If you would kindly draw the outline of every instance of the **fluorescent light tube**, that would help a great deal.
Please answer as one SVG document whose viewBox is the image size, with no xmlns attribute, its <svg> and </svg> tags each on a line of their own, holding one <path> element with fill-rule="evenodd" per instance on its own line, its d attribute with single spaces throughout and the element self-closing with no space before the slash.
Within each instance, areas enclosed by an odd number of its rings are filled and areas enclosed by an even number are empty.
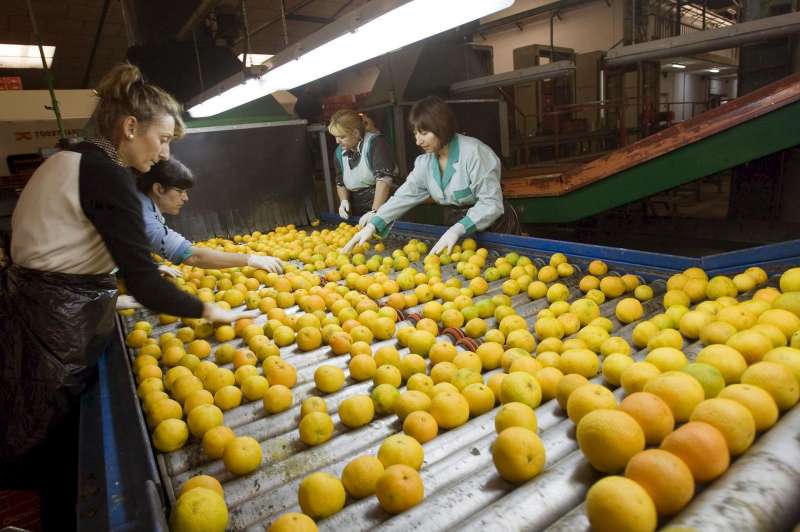
<svg viewBox="0 0 800 532">
<path fill-rule="evenodd" d="M 514 4 L 514 0 L 389 0 L 374 0 L 362 8 L 344 17 L 341 26 L 342 30 L 321 44 L 293 58 L 294 50 L 301 49 L 304 41 L 311 42 L 319 40 L 319 35 L 328 35 L 339 20 L 334 22 L 308 38 L 275 57 L 276 66 L 256 80 L 247 81 L 240 89 L 234 76 L 189 102 L 189 113 L 194 117 L 211 116 L 280 90 L 289 90 L 410 44 L 509 7 Z M 377 5 L 383 5 L 387 8 L 385 12 L 361 25 L 356 26 L 351 22 L 359 20 L 360 10 L 375 10 Z"/>
<path fill-rule="evenodd" d="M 34 68 L 43 69 L 40 53 L 37 45 L 0 44 L 0 68 L 9 69 Z M 51 66 L 55 51 L 56 46 L 43 46 L 46 63 L 48 68 Z"/>
<path fill-rule="evenodd" d="M 720 69 L 718 68 L 710 68 L 709 67 L 708 72 L 713 73 L 719 73 L 720 71 Z"/>
<path fill-rule="evenodd" d="M 670 66 L 674 68 L 681 69 L 685 69 L 686 67 L 686 65 L 680 64 L 671 64 Z"/>
</svg>

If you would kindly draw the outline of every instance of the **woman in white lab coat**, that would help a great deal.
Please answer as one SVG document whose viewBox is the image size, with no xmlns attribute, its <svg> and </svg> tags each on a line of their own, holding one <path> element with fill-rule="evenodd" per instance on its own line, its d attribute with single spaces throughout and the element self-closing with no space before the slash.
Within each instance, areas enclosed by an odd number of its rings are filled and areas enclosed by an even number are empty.
<svg viewBox="0 0 800 532">
<path fill-rule="evenodd" d="M 384 237 L 389 231 L 392 223 L 413 207 L 422 203 L 429 198 L 445 208 L 445 223 L 452 225 L 431 249 L 431 255 L 445 250 L 449 253 L 460 238 L 476 231 L 488 230 L 507 233 L 519 233 L 519 223 L 513 208 L 503 201 L 500 183 L 501 162 L 491 148 L 476 138 L 455 133 L 455 118 L 447 103 L 436 97 L 428 97 L 413 105 L 409 118 L 417 144 L 425 153 L 417 157 L 414 167 L 405 182 L 375 214 L 361 221 L 366 225 L 348 243 L 342 251 L 349 252 L 355 245 L 365 243 L 375 232 Z"/>
<path fill-rule="evenodd" d="M 345 219 L 353 215 L 367 219 L 385 203 L 390 194 L 393 179 L 397 172 L 391 149 L 385 137 L 378 132 L 370 120 L 364 115 L 351 110 L 339 110 L 332 116 L 328 129 L 335 138 L 338 145 L 334 155 L 336 174 L 337 193 L 340 199 L 339 216 Z"/>
</svg>

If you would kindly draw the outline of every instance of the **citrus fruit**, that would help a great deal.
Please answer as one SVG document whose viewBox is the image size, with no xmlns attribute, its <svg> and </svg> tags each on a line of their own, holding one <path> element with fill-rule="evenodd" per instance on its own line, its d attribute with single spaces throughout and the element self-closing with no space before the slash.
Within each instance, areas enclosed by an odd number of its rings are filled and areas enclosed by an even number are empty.
<svg viewBox="0 0 800 532">
<path fill-rule="evenodd" d="M 542 471 L 545 461 L 545 449 L 539 437 L 531 430 L 521 427 L 509 427 L 500 432 L 492 447 L 492 456 L 495 467 L 502 478 L 511 483 L 519 484 L 531 479 Z"/>
</svg>

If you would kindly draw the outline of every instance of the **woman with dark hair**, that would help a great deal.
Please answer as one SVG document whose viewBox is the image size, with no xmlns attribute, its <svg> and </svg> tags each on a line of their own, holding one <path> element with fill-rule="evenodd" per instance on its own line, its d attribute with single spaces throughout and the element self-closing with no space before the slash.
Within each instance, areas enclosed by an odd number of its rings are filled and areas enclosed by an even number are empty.
<svg viewBox="0 0 800 532">
<path fill-rule="evenodd" d="M 520 231 L 516 215 L 510 205 L 504 205 L 500 183 L 501 162 L 490 147 L 477 139 L 456 133 L 456 122 L 452 111 L 446 103 L 437 97 L 428 97 L 413 105 L 409 118 L 417 144 L 425 153 L 417 157 L 413 169 L 404 183 L 395 193 L 372 217 L 365 221 L 366 225 L 342 249 L 346 254 L 357 244 L 364 244 L 375 232 L 384 237 L 389 231 L 392 223 L 413 207 L 422 203 L 429 198 L 445 208 L 445 222 L 452 225 L 431 249 L 430 254 L 437 254 L 444 250 L 449 253 L 461 237 L 482 230 L 511 233 Z"/>
<path fill-rule="evenodd" d="M 155 164 L 150 172 L 140 175 L 137 180 L 138 194 L 142 207 L 145 230 L 152 251 L 173 264 L 184 264 L 205 268 L 223 268 L 249 266 L 271 272 L 282 273 L 283 269 L 280 260 L 274 257 L 251 254 L 228 253 L 195 246 L 181 235 L 167 226 L 163 214 L 178 215 L 183 205 L 188 199 L 188 190 L 194 185 L 195 179 L 190 169 L 178 160 L 172 158 Z M 178 270 L 162 270 L 171 275 L 180 275 Z"/>
</svg>

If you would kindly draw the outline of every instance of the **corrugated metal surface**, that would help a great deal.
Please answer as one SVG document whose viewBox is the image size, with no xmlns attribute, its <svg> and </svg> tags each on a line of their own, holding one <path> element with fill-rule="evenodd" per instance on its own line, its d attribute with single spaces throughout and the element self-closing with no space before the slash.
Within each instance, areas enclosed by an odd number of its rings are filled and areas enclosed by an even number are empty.
<svg viewBox="0 0 800 532">
<path fill-rule="evenodd" d="M 542 475 L 519 487 L 501 480 L 492 463 L 490 447 L 496 436 L 494 430 L 495 409 L 455 429 L 443 432 L 424 445 L 425 459 L 421 472 L 425 487 L 425 499 L 417 506 L 395 517 L 384 512 L 374 497 L 348 502 L 342 511 L 318 523 L 321 530 L 349 531 L 368 530 L 540 530 L 549 527 L 564 531 L 589 528 L 582 506 L 586 491 L 599 476 L 582 457 L 574 437 L 574 426 L 553 399 L 537 408 L 539 432 L 546 449 L 547 463 Z M 312 471 L 326 471 L 339 476 L 347 463 L 358 455 L 375 454 L 385 437 L 403 431 L 396 416 L 378 416 L 368 425 L 351 431 L 340 423 L 337 411 L 342 400 L 355 394 L 370 393 L 371 381 L 356 383 L 348 377 L 344 389 L 325 396 L 314 387 L 313 372 L 322 364 L 335 364 L 347 373 L 348 356 L 333 356 L 326 346 L 304 354 L 293 345 L 281 349 L 282 357 L 298 369 L 298 384 L 293 388 L 294 404 L 290 410 L 274 415 L 265 414 L 261 401 L 246 403 L 224 414 L 224 422 L 238 434 L 252 436 L 260 442 L 264 453 L 263 466 L 255 473 L 237 478 L 226 471 L 221 461 L 209 461 L 196 441 L 177 451 L 157 456 L 171 502 L 185 480 L 199 474 L 213 475 L 223 483 L 230 514 L 230 530 L 261 530 L 283 512 L 300 511 L 296 495 L 300 481 Z M 796 437 L 800 423 L 800 408 L 790 412 L 724 475 L 697 497 L 674 521 L 703 530 L 739 529 L 738 522 L 752 523 L 747 530 L 772 530 L 790 527 L 799 517 L 796 503 L 800 495 L 800 449 Z M 307 397 L 323 395 L 335 424 L 334 437 L 324 444 L 310 448 L 300 441 L 298 430 L 300 402 Z M 512 298 L 516 309 L 532 326 L 537 312 L 548 304 L 543 300 L 531 302 L 525 293 Z M 614 316 L 616 300 L 603 303 L 600 312 L 614 323 L 613 334 L 630 341 L 635 323 L 623 326 Z M 657 297 L 645 304 L 645 319 L 661 311 L 664 281 L 650 283 Z M 570 286 L 570 300 L 580 297 L 576 285 L 581 276 L 578 271 L 573 277 L 561 281 Z M 693 360 L 702 345 L 696 343 L 683 346 L 688 357 Z M 501 280 L 491 283 L 487 297 L 500 292 Z M 154 337 L 178 326 L 154 326 Z M 443 278 L 456 275 L 454 265 L 443 267 Z M 373 350 L 397 342 L 393 339 L 373 344 Z M 386 253 L 403 244 L 389 240 Z M 644 358 L 644 350 L 633 354 L 638 361 Z M 142 316 L 127 319 L 129 327 Z M 454 341 L 445 334 L 438 341 Z M 145 316 L 154 324 L 156 316 Z M 592 382 L 603 383 L 601 375 Z M 622 389 L 614 391 L 621 400 Z M 397 328 L 412 324 L 404 321 Z"/>
</svg>

